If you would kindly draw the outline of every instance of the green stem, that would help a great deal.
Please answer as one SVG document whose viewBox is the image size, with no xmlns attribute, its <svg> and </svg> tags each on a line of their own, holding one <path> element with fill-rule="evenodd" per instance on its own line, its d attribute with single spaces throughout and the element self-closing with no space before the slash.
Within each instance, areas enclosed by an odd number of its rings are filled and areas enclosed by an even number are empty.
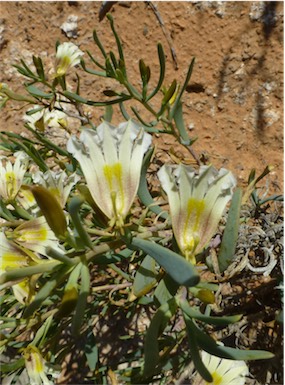
<svg viewBox="0 0 285 385">
<path fill-rule="evenodd" d="M 86 258 L 88 262 L 89 262 L 95 259 L 94 263 L 96 260 L 95 258 L 100 256 L 101 255 L 120 247 L 126 243 L 122 240 L 118 239 L 118 240 L 109 243 L 101 244 L 103 245 L 94 246 L 93 249 L 86 254 Z"/>
<path fill-rule="evenodd" d="M 114 264 L 111 264 L 110 267 L 117 273 L 121 276 L 128 281 L 130 281 L 130 276 L 126 273 L 124 272 Z"/>
<path fill-rule="evenodd" d="M 17 204 L 15 201 L 10 203 L 12 204 L 14 208 L 16 213 L 22 218 L 28 220 L 34 219 L 33 218 L 33 216 L 28 213 L 25 209 L 17 205 Z"/>
</svg>

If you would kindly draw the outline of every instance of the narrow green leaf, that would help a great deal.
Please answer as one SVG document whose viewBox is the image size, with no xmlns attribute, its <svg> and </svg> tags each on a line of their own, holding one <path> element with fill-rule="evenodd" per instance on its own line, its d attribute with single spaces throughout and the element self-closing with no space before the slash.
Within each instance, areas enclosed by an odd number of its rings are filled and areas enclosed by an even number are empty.
<svg viewBox="0 0 285 385">
<path fill-rule="evenodd" d="M 199 275 L 196 270 L 194 266 L 184 258 L 178 254 L 156 243 L 141 239 L 137 238 L 132 238 L 131 245 L 138 249 L 140 249 L 154 258 L 178 284 L 186 286 L 193 286 L 197 285 L 200 279 Z"/>
<path fill-rule="evenodd" d="M 74 226 L 77 232 L 76 236 L 74 237 L 76 238 L 78 243 L 78 247 L 88 247 L 92 249 L 93 249 L 93 245 L 91 240 L 81 221 L 80 214 L 79 216 L 79 211 L 81 206 L 85 201 L 83 197 L 84 196 L 74 196 L 70 201 L 68 204 L 68 211 L 71 217 Z"/>
<path fill-rule="evenodd" d="M 112 62 L 114 69 L 116 69 L 120 66 L 118 66 L 118 62 L 116 58 L 114 53 L 111 51 L 110 52 L 110 58 Z"/>
<path fill-rule="evenodd" d="M 240 222 L 240 212 L 242 197 L 242 191 L 239 187 L 235 192 L 233 196 L 228 215 L 228 217 L 223 236 L 218 258 L 220 272 L 225 271 L 232 261 L 235 255 L 236 246 L 238 237 L 239 226 Z"/>
<path fill-rule="evenodd" d="M 180 101 L 177 105 L 175 112 L 173 117 L 177 128 L 179 132 L 181 138 L 184 145 L 190 145 L 194 142 L 190 138 L 187 131 L 186 130 L 184 122 L 182 107 L 182 103 Z"/>
<path fill-rule="evenodd" d="M 37 164 L 41 170 L 41 171 L 45 172 L 49 170 L 49 169 L 39 151 L 34 147 L 35 146 L 28 141 L 22 139 L 24 138 L 21 138 L 22 141 L 18 142 L 12 140 L 13 142 L 14 143 L 15 143 L 34 160 L 35 164 Z"/>
<path fill-rule="evenodd" d="M 131 99 L 131 96 L 125 95 L 116 99 L 114 99 L 109 101 L 95 102 L 97 101 L 88 100 L 76 94 L 69 91 L 64 91 L 63 94 L 68 98 L 84 104 L 96 106 L 104 106 L 116 104 L 120 103 L 127 100 Z"/>
<path fill-rule="evenodd" d="M 195 329 L 191 320 L 184 312 L 184 318 L 186 326 L 187 334 L 188 338 L 191 357 L 193 361 L 195 368 L 206 382 L 212 382 L 213 380 L 212 376 L 204 364 L 200 356 L 199 349 L 196 338 L 195 333 Z"/>
<path fill-rule="evenodd" d="M 66 284 L 64 290 L 61 300 L 60 305 L 58 308 L 58 312 L 56 314 L 56 318 L 62 318 L 68 316 L 74 311 L 78 301 L 78 281 L 80 277 L 81 272 L 82 264 L 80 261 L 76 266 L 74 266 L 72 271 L 70 273 Z"/>
<path fill-rule="evenodd" d="M 284 200 L 284 196 L 280 194 L 275 194 L 273 195 L 272 195 L 264 199 L 260 200 L 259 204 L 262 205 L 263 205 L 268 202 L 270 201 L 283 202 Z"/>
<path fill-rule="evenodd" d="M 116 77 L 119 82 L 124 85 L 125 85 L 126 81 L 126 79 L 122 71 L 118 68 L 115 71 Z"/>
<path fill-rule="evenodd" d="M 57 154 L 71 158 L 71 156 L 69 153 L 53 143 L 50 140 L 46 139 L 44 135 L 32 129 L 26 124 L 25 123 L 25 127 L 29 129 L 30 133 L 31 131 L 35 137 L 47 148 L 54 150 Z M 47 170 L 49 169 L 47 165 Z"/>
<path fill-rule="evenodd" d="M 203 332 L 198 326 L 193 323 L 195 330 L 194 330 L 198 344 L 204 350 L 213 355 L 223 358 L 235 360 L 248 360 L 269 359 L 275 356 L 270 352 L 262 350 L 242 350 L 224 346 L 222 345 L 218 345 L 215 340 Z"/>
<path fill-rule="evenodd" d="M 38 98 L 50 99 L 54 97 L 54 94 L 52 93 L 46 93 L 39 89 L 33 85 L 30 85 L 26 87 L 27 91 L 32 95 Z"/>
<path fill-rule="evenodd" d="M 45 76 L 44 69 L 42 61 L 40 57 L 37 57 L 33 55 L 33 62 L 35 66 L 37 73 L 40 78 L 40 79 L 44 81 L 45 80 Z"/>
<path fill-rule="evenodd" d="M 20 61 L 23 66 L 28 73 L 32 76 L 36 76 L 35 75 L 30 69 L 24 61 L 22 58 Z"/>
<path fill-rule="evenodd" d="M 23 318 L 28 318 L 40 307 L 42 303 L 51 293 L 68 273 L 72 267 L 63 265 L 65 266 L 60 266 L 58 270 L 44 285 L 39 291 L 36 295 L 34 299 L 28 306 L 25 310 L 23 316 Z"/>
<path fill-rule="evenodd" d="M 267 165 L 261 174 L 255 179 L 254 183 L 255 185 L 267 175 L 275 168 L 273 166 Z"/>
<path fill-rule="evenodd" d="M 201 289 L 205 289 L 213 291 L 218 291 L 220 287 L 219 284 L 215 284 L 204 281 L 200 281 L 198 285 L 197 284 L 196 288 Z"/>
<path fill-rule="evenodd" d="M 116 78 L 116 76 L 115 69 L 114 69 L 112 64 L 108 56 L 105 61 L 106 75 L 107 77 Z"/>
<path fill-rule="evenodd" d="M 22 357 L 17 360 L 9 363 L 1 363 L 1 372 L 3 373 L 7 373 L 15 371 L 20 368 L 21 368 L 25 366 L 25 359 Z"/>
<path fill-rule="evenodd" d="M 238 315 L 221 317 L 207 316 L 200 312 L 198 307 L 191 307 L 186 300 L 179 300 L 178 304 L 181 309 L 188 317 L 197 319 L 198 320 L 206 323 L 209 324 L 221 326 L 225 326 L 229 324 L 232 324 L 239 321 L 242 317 L 242 315 Z"/>
<path fill-rule="evenodd" d="M 157 282 L 157 278 L 158 274 L 156 270 L 156 264 L 154 259 L 148 255 L 147 255 L 142 262 L 139 268 L 136 273 L 133 285 L 133 293 L 136 297 L 140 297 L 148 293 L 154 286 Z"/>
<path fill-rule="evenodd" d="M 145 122 L 138 112 L 135 107 L 131 106 L 131 110 L 132 110 L 136 117 L 139 121 L 144 127 L 152 127 L 152 124 Z"/>
<path fill-rule="evenodd" d="M 79 76 L 76 72 L 75 75 L 76 73 L 77 83 L 76 90 L 76 94 L 80 95 L 80 91 L 81 81 Z"/>
<path fill-rule="evenodd" d="M 36 334 L 33 340 L 33 345 L 40 347 L 45 344 L 45 339 L 49 330 L 52 324 L 53 316 L 54 315 L 50 315 L 45 321 L 42 326 L 38 329 Z"/>
<path fill-rule="evenodd" d="M 162 105 L 163 105 L 167 104 L 174 94 L 176 90 L 177 84 L 177 83 L 176 79 L 174 79 L 169 88 L 165 93 L 165 94 L 162 101 Z"/>
<path fill-rule="evenodd" d="M 96 44 L 100 50 L 104 58 L 108 57 L 107 56 L 107 55 L 101 42 L 97 34 L 96 30 L 94 30 L 93 33 L 93 39 Z"/>
<path fill-rule="evenodd" d="M 151 148 L 146 154 L 144 158 L 141 173 L 140 181 L 138 191 L 138 195 L 143 204 L 147 207 L 153 212 L 163 218 L 166 219 L 168 218 L 168 214 L 165 212 L 161 212 L 163 211 L 160 206 L 156 205 L 149 191 L 147 181 L 147 172 L 150 161 L 153 154 L 154 148 Z"/>
<path fill-rule="evenodd" d="M 255 169 L 251 169 L 248 179 L 248 184 L 249 184 L 254 181 L 256 173 L 256 170 Z"/>
<path fill-rule="evenodd" d="M 90 68 L 87 68 L 84 61 L 81 58 L 81 64 L 84 71 L 88 73 L 93 75 L 102 77 L 106 77 L 106 72 L 104 71 L 100 71 L 94 70 Z"/>
<path fill-rule="evenodd" d="M 159 306 L 170 300 L 171 298 L 175 296 L 176 293 L 179 286 L 176 281 L 174 281 L 167 273 L 161 280 L 155 290 L 154 294 L 154 298 L 156 305 L 159 304 Z"/>
<path fill-rule="evenodd" d="M 159 361 L 159 348 L 158 339 L 162 332 L 163 332 L 172 316 L 175 314 L 177 307 L 176 301 L 173 299 L 166 303 L 161 306 L 157 311 L 153 317 L 150 324 L 145 337 L 144 352 L 144 367 L 143 376 L 149 378 L 154 374 L 156 366 Z"/>
<path fill-rule="evenodd" d="M 110 25 L 116 41 L 117 46 L 120 59 L 123 63 L 125 62 L 124 57 L 123 49 L 121 41 L 117 33 L 114 25 L 114 21 L 112 16 L 111 14 L 107 14 L 107 17 L 110 22 Z M 122 68 L 121 68 L 125 77 L 126 77 L 126 70 L 125 66 Z"/>
<path fill-rule="evenodd" d="M 7 206 L 1 198 L 0 200 L 0 217 L 6 219 L 8 221 L 13 221 L 15 219 L 13 215 L 7 207 Z"/>
<path fill-rule="evenodd" d="M 34 108 L 25 112 L 25 114 L 29 116 L 30 115 L 36 114 L 35 113 L 43 110 L 45 108 L 43 107 L 36 107 L 38 108 Z"/>
<path fill-rule="evenodd" d="M 85 262 L 82 264 L 81 273 L 81 282 L 80 291 L 74 314 L 72 321 L 71 329 L 73 335 L 78 335 L 80 331 L 80 328 L 84 319 L 85 313 L 85 309 L 87 304 L 87 300 L 90 290 L 90 274 L 87 261 L 83 261 Z"/>
<path fill-rule="evenodd" d="M 143 85 L 144 85 L 148 83 L 150 79 L 150 75 L 151 75 L 149 66 L 146 66 L 146 65 L 142 59 L 140 59 L 139 64 L 139 66 L 141 78 Z"/>
<path fill-rule="evenodd" d="M 36 274 L 41 274 L 47 272 L 51 272 L 54 268 L 58 267 L 61 263 L 57 261 L 50 261 L 48 262 L 39 264 L 32 266 L 26 267 L 22 267 L 18 269 L 14 269 L 8 270 L 4 273 L 0 275 L 0 284 L 3 284 L 10 281 L 14 281 L 23 278 L 29 277 Z"/>
<path fill-rule="evenodd" d="M 24 68 L 18 65 L 11 65 L 16 68 L 18 72 L 22 75 L 32 79 L 34 80 L 38 80 L 38 77 L 33 74 L 32 74 Z"/>
<path fill-rule="evenodd" d="M 147 102 L 149 100 L 158 93 L 162 85 L 165 75 L 165 56 L 163 48 L 161 44 L 159 43 L 157 46 L 159 60 L 160 68 L 160 73 L 158 83 L 154 90 L 151 93 L 147 98 Z"/>
<path fill-rule="evenodd" d="M 105 69 L 104 65 L 103 65 L 96 60 L 94 58 L 90 52 L 91 51 L 86 50 L 88 51 L 86 51 L 89 57 L 94 64 L 103 70 L 105 70 Z M 83 62 L 84 66 L 85 64 L 85 63 L 82 57 L 81 59 L 81 66 Z"/>
<path fill-rule="evenodd" d="M 113 107 L 110 105 L 105 107 L 104 120 L 107 122 L 111 122 L 113 114 Z"/>
<path fill-rule="evenodd" d="M 79 261 L 79 257 L 70 258 L 64 251 L 60 251 L 60 252 L 56 249 L 52 247 L 47 247 L 46 250 L 48 256 L 53 259 L 60 261 L 60 262 L 70 266 L 74 266 Z"/>
<path fill-rule="evenodd" d="M 131 96 L 123 94 L 122 96 L 115 99 L 102 102 L 98 102 L 88 101 L 88 105 L 101 106 L 107 106 L 121 103 L 122 102 L 129 100 L 132 98 Z"/>
<path fill-rule="evenodd" d="M 127 121 L 131 119 L 130 115 L 128 114 L 123 103 L 121 103 L 123 102 L 119 103 L 120 110 L 125 120 Z"/>
<path fill-rule="evenodd" d="M 142 100 L 145 101 L 146 101 L 147 97 L 148 81 L 149 83 L 151 73 L 150 70 L 149 66 L 146 66 L 143 60 L 141 58 L 139 62 L 139 67 L 142 83 Z"/>
<path fill-rule="evenodd" d="M 99 255 L 94 256 L 94 262 L 98 265 L 104 265 L 115 264 L 122 261 L 123 260 L 130 257 L 133 253 L 133 250 L 125 249 L 123 251 L 118 253 L 110 252 L 103 252 Z M 120 247 L 122 245 L 115 241 L 114 248 L 116 247 Z M 126 254 L 122 252 L 126 250 Z M 90 252 L 86 255 L 88 256 Z"/>
<path fill-rule="evenodd" d="M 195 58 L 193 58 L 188 69 L 188 71 L 183 85 L 178 95 L 177 96 L 169 114 L 169 119 L 171 120 L 174 116 L 176 110 L 180 102 L 180 100 L 190 80 L 192 73 L 195 61 Z"/>
<path fill-rule="evenodd" d="M 65 96 L 70 99 L 75 100 L 77 102 L 85 104 L 88 104 L 88 100 L 82 97 L 75 93 L 69 91 L 65 91 L 63 92 L 64 96 Z"/>
</svg>

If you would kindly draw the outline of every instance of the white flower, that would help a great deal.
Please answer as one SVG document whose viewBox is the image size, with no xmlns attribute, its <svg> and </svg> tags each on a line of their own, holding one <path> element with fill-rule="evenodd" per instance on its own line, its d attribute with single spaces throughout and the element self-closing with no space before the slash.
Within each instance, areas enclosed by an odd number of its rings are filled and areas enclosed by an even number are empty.
<svg viewBox="0 0 285 385">
<path fill-rule="evenodd" d="M 198 385 L 244 385 L 246 380 L 245 375 L 246 377 L 249 373 L 248 367 L 244 361 L 238 361 L 234 360 L 224 359 L 211 355 L 203 350 L 202 355 L 202 360 L 205 366 L 211 374 L 213 379 L 210 383 L 204 380 L 200 381 Z"/>
<path fill-rule="evenodd" d="M 12 242 L 8 240 L 3 231 L 0 234 L 0 273 L 2 274 L 9 270 L 16 269 L 29 266 L 38 259 L 34 256 L 35 260 L 33 261 L 22 249 Z M 30 283 L 29 279 L 24 279 L 20 282 L 17 282 L 12 286 L 15 298 L 21 303 L 25 304 L 30 298 L 33 293 Z"/>
<path fill-rule="evenodd" d="M 67 115 L 62 111 L 56 108 L 51 110 L 47 109 L 43 109 L 32 114 L 31 115 L 25 114 L 24 117 L 25 122 L 28 123 L 31 128 L 40 131 L 44 132 L 47 127 L 60 128 L 67 128 Z M 38 106 L 34 106 L 34 108 L 36 107 Z M 60 106 L 57 107 L 60 108 Z"/>
<path fill-rule="evenodd" d="M 44 173 L 40 172 L 40 171 L 33 175 L 33 179 L 34 183 L 39 184 L 48 189 L 56 197 L 60 204 L 62 208 L 64 208 L 67 200 L 71 191 L 73 187 L 80 179 L 78 175 L 74 173 L 69 176 L 63 171 L 55 172 L 50 170 Z"/>
<path fill-rule="evenodd" d="M 138 126 L 131 121 L 122 123 L 117 128 L 105 122 L 99 125 L 96 130 L 87 129 L 83 130 L 80 136 L 80 142 L 73 136 L 68 142 L 67 149 L 79 162 L 91 194 L 95 202 L 101 210 L 110 220 L 110 225 L 115 226 L 122 227 L 125 218 L 129 211 L 137 193 L 140 177 L 142 162 L 144 154 L 151 144 L 151 136 Z"/>
<path fill-rule="evenodd" d="M 34 184 L 38 184 L 46 188 L 56 197 L 62 208 L 64 208 L 70 193 L 73 187 L 80 179 L 78 175 L 74 173 L 69 176 L 63 171 L 53 171 L 49 170 L 44 173 L 40 171 L 34 172 L 32 176 Z M 19 191 L 17 196 L 17 200 L 25 210 L 27 210 L 35 216 L 39 213 L 39 208 L 33 194 L 28 186 L 23 186 Z"/>
<path fill-rule="evenodd" d="M 30 212 L 34 216 L 36 216 L 40 210 L 34 197 L 31 191 L 28 186 L 25 185 L 21 187 L 18 193 L 16 198 L 18 203 L 26 210 Z"/>
<path fill-rule="evenodd" d="M 14 200 L 23 182 L 23 179 L 28 167 L 28 160 L 27 155 L 23 152 L 18 152 L 18 153 L 15 161 L 13 165 L 10 160 L 2 158 L 0 161 L 0 198 L 7 202 L 10 202 Z"/>
<path fill-rule="evenodd" d="M 29 385 L 53 385 L 55 382 L 48 379 L 47 374 L 52 374 L 55 379 L 59 375 L 55 373 L 48 368 L 46 360 L 42 356 L 38 348 L 31 344 L 23 350 L 23 356 L 25 360 L 25 364 L 28 375 L 30 380 Z"/>
<path fill-rule="evenodd" d="M 45 217 L 42 216 L 25 222 L 19 226 L 11 232 L 7 232 L 6 235 L 9 240 L 13 240 L 19 246 L 32 251 L 44 255 L 48 257 L 47 248 L 51 247 L 51 248 L 60 250 L 58 241 L 54 233 L 50 228 L 46 221 Z"/>
<path fill-rule="evenodd" d="M 74 44 L 70 42 L 66 42 L 62 44 L 61 44 L 57 47 L 56 58 L 56 77 L 65 75 L 69 68 L 78 65 L 80 62 L 80 58 L 84 53 Z"/>
<path fill-rule="evenodd" d="M 164 165 L 158 172 L 158 176 L 164 189 L 168 196 L 173 230 L 178 246 L 187 259 L 193 263 L 196 263 L 195 256 L 201 252 L 206 247 L 216 230 L 224 210 L 228 202 L 232 198 L 233 189 L 236 183 L 232 173 L 224 169 L 218 171 L 211 166 L 201 166 L 197 175 L 192 167 L 180 164 L 179 166 Z"/>
</svg>

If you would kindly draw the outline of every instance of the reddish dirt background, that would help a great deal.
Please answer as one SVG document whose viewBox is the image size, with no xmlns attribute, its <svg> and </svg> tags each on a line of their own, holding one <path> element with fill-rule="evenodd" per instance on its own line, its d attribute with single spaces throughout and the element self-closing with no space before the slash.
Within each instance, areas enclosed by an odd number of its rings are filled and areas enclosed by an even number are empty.
<svg viewBox="0 0 285 385">
<path fill-rule="evenodd" d="M 162 43 L 167 57 L 167 68 L 165 85 L 169 86 L 174 78 L 182 84 L 191 60 L 195 56 L 196 62 L 188 91 L 184 95 L 185 122 L 192 136 L 198 138 L 193 147 L 197 155 L 206 157 L 217 167 L 227 167 L 235 173 L 240 184 L 244 185 L 252 167 L 260 172 L 269 164 L 275 167 L 268 180 L 271 192 L 279 193 L 283 188 L 283 2 L 160 2 L 152 2 L 164 22 L 165 29 L 177 56 L 178 69 L 175 68 L 167 38 L 152 8 L 145 2 L 117 2 L 111 10 L 116 27 L 124 45 L 126 61 L 130 77 L 136 87 L 140 87 L 138 64 L 140 57 L 152 68 L 152 87 L 158 79 L 158 60 L 156 52 L 157 41 Z M 107 50 L 114 49 L 114 38 L 111 33 L 109 23 L 105 18 L 99 23 L 98 16 L 102 2 L 0 2 L 0 82 L 7 83 L 15 92 L 22 92 L 23 79 L 11 65 L 23 58 L 28 64 L 32 64 L 32 55 L 41 56 L 46 66 L 53 70 L 56 40 L 74 42 L 84 51 L 88 49 L 98 58 L 98 52 L 92 38 L 92 30 L 96 29 Z M 26 108 L 10 101 L 1 112 L 0 129 L 21 133 L 25 132 L 22 117 Z M 102 100 L 102 91 L 115 85 L 108 79 L 96 78 L 77 70 L 82 78 L 82 96 Z M 180 150 L 171 138 L 160 135 L 156 139 L 158 146 L 157 157 L 171 161 L 168 151 L 174 146 L 177 156 Z M 77 16 L 77 28 L 73 37 L 68 38 L 61 28 L 71 15 Z M 93 123 L 98 123 L 104 109 L 92 109 Z M 70 87 L 74 87 L 75 71 L 71 71 L 68 80 Z M 115 110 L 113 122 L 117 123 L 122 119 Z M 79 126 L 72 122 L 71 130 L 76 130 Z"/>
<path fill-rule="evenodd" d="M 167 58 L 166 86 L 175 78 L 182 83 L 191 60 L 195 55 L 196 61 L 190 85 L 199 83 L 199 87 L 190 88 L 184 95 L 185 121 L 193 137 L 199 137 L 193 147 L 200 157 L 203 153 L 214 165 L 228 167 L 235 173 L 240 183 L 244 184 L 251 169 L 255 167 L 259 173 L 269 164 L 275 167 L 269 179 L 271 192 L 280 192 L 283 187 L 283 2 L 202 2 L 152 2 L 157 8 L 177 57 L 178 69 L 175 69 L 167 39 L 153 9 L 145 2 L 117 2 L 111 10 L 119 34 L 124 44 L 127 67 L 135 86 L 139 86 L 138 60 L 142 57 L 152 69 L 152 83 L 156 82 L 158 73 L 157 41 L 163 44 Z M 1 61 L 0 65 L 1 81 L 8 84 L 15 92 L 21 89 L 22 78 L 11 65 L 23 58 L 30 64 L 32 54 L 40 55 L 48 67 L 52 68 L 54 64 L 54 48 L 56 40 L 74 42 L 83 50 L 89 49 L 92 53 L 99 54 L 92 39 L 92 32 L 95 27 L 107 49 L 114 49 L 114 39 L 110 31 L 109 22 L 105 17 L 99 24 L 98 15 L 102 2 L 1 2 L 0 39 Z M 0 130 L 23 132 L 22 111 L 18 104 L 10 102 L 1 112 Z M 83 75 L 82 95 L 102 100 L 102 90 L 114 84 L 109 80 Z M 68 38 L 61 28 L 71 14 L 77 17 L 77 30 L 74 37 Z M 174 143 L 163 136 L 159 142 L 166 152 Z M 94 124 L 103 113 L 97 109 L 93 114 Z M 119 120 L 117 113 L 113 120 Z"/>
</svg>

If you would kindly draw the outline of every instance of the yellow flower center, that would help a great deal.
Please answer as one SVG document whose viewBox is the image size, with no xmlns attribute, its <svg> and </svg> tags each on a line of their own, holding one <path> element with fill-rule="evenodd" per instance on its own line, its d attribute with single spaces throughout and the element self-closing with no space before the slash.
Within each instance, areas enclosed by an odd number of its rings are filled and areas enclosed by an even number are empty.
<svg viewBox="0 0 285 385">
<path fill-rule="evenodd" d="M 184 224 L 183 235 L 183 240 L 184 250 L 186 258 L 193 259 L 193 255 L 198 244 L 200 240 L 199 232 L 198 232 L 200 220 L 202 214 L 205 208 L 205 200 L 200 200 L 193 198 L 189 198 L 187 206 L 187 214 L 186 219 Z"/>
<path fill-rule="evenodd" d="M 48 239 L 48 232 L 46 228 L 39 228 L 35 229 L 21 230 L 21 233 L 19 234 L 18 235 L 15 231 L 15 238 L 20 242 L 28 242 L 32 241 L 32 242 L 36 241 L 40 241 L 38 242 L 44 241 Z"/>
<path fill-rule="evenodd" d="M 206 385 L 219 385 L 221 384 L 223 379 L 221 375 L 216 372 L 212 372 L 214 373 L 211 373 L 213 380 L 213 382 L 206 382 Z"/>
<path fill-rule="evenodd" d="M 60 58 L 60 60 L 59 64 L 57 68 L 57 75 L 60 76 L 64 75 L 66 73 L 69 66 L 71 62 L 70 57 L 68 56 L 64 56 Z"/>
<path fill-rule="evenodd" d="M 44 372 L 43 358 L 42 357 L 39 351 L 35 346 L 29 345 L 24 351 L 24 357 L 26 362 L 26 366 L 30 374 L 39 374 Z"/>
<path fill-rule="evenodd" d="M 120 215 L 124 207 L 124 195 L 122 177 L 122 167 L 121 163 L 116 163 L 112 165 L 105 165 L 104 168 L 104 174 L 107 181 L 111 196 L 112 198 L 112 194 L 115 198 L 114 206 L 115 215 Z"/>
<path fill-rule="evenodd" d="M 4 271 L 8 268 L 10 269 L 13 268 L 17 268 L 23 266 L 27 266 L 27 258 L 24 256 L 18 255 L 15 253 L 11 252 L 7 252 L 3 254 L 1 260 L 1 270 Z"/>
<path fill-rule="evenodd" d="M 12 170 L 11 172 L 7 172 L 5 176 L 6 180 L 6 184 L 8 199 L 13 199 L 15 196 L 17 192 L 17 179 L 16 175 Z"/>
<path fill-rule="evenodd" d="M 34 353 L 33 355 L 35 366 L 35 371 L 38 373 L 40 373 L 44 371 L 44 369 L 41 356 L 38 354 Z"/>
</svg>

